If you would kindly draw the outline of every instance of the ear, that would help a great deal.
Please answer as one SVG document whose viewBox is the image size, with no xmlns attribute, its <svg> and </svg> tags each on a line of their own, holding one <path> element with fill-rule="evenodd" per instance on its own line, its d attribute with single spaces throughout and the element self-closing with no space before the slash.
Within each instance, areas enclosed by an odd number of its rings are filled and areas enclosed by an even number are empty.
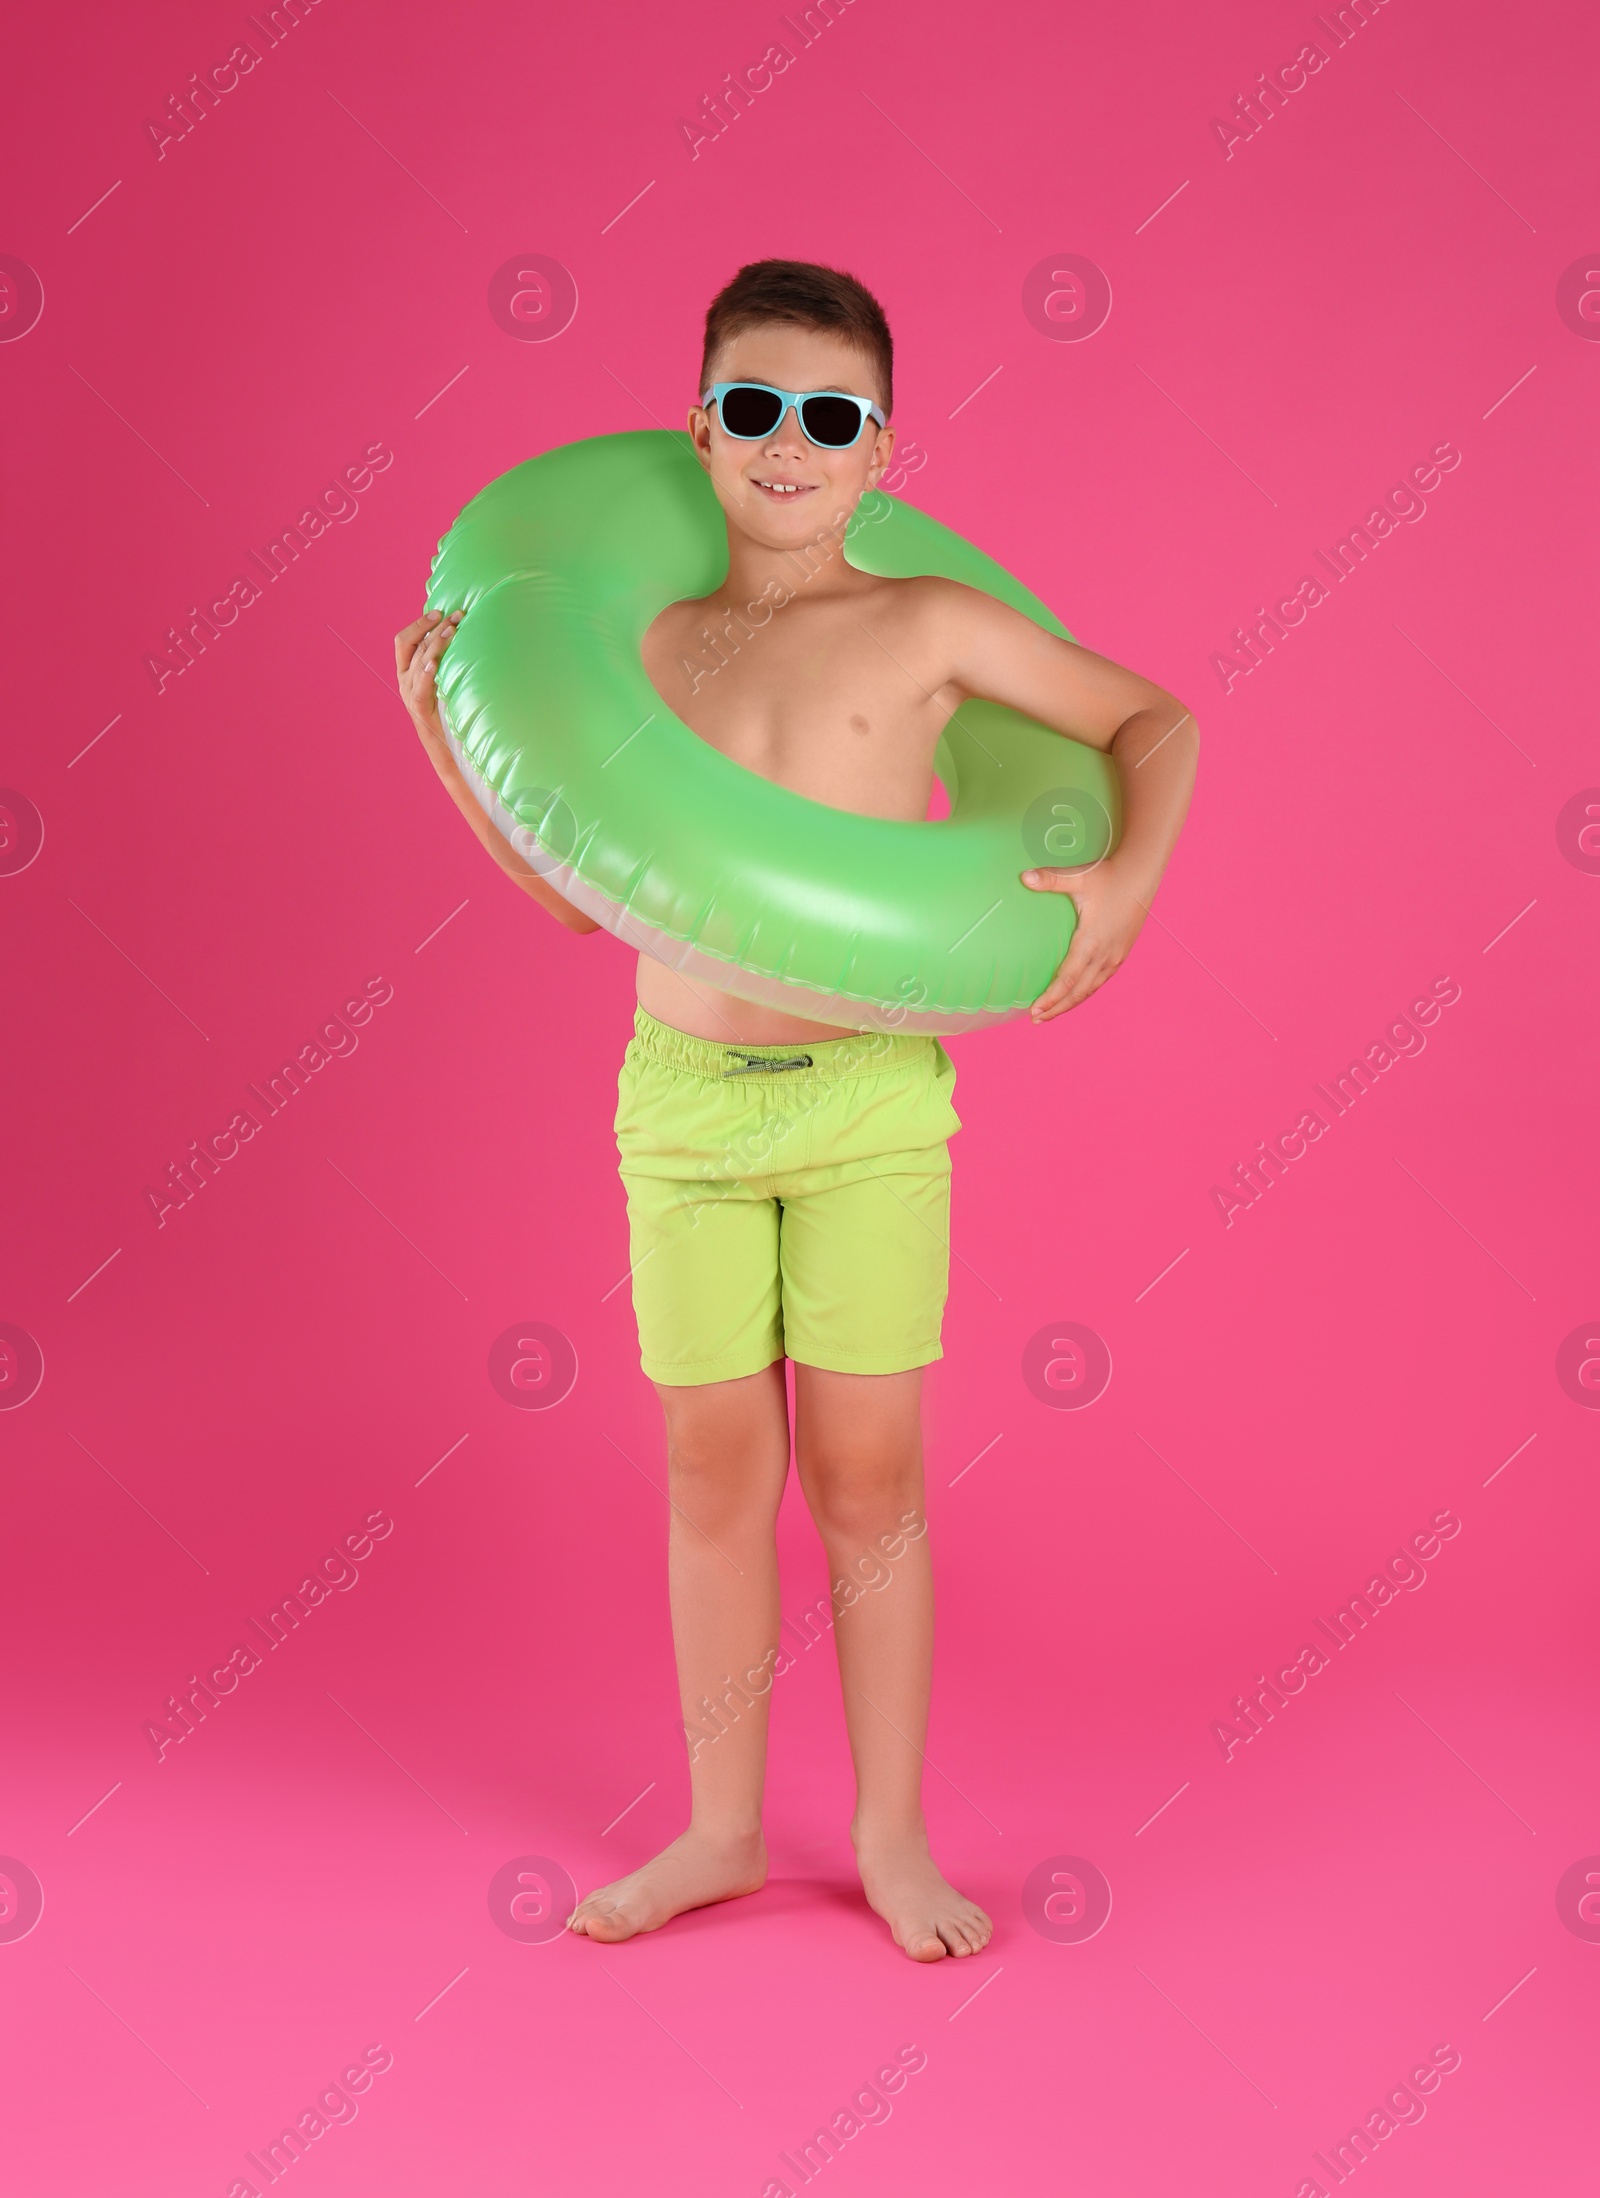
<svg viewBox="0 0 1600 2198">
<path fill-rule="evenodd" d="M 869 469 L 866 486 L 868 490 L 875 487 L 884 474 L 890 470 L 897 431 L 891 426 L 877 428 L 873 454 Z"/>
</svg>

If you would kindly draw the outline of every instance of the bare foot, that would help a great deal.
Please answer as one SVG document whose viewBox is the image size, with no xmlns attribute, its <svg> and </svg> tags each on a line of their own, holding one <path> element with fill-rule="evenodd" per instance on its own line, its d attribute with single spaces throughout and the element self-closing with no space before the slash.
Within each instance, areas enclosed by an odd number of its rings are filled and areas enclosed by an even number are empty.
<svg viewBox="0 0 1600 2198">
<path fill-rule="evenodd" d="M 683 1911 L 753 1893 L 766 1882 L 767 1855 L 761 1831 L 744 1836 L 716 1836 L 690 1829 L 637 1871 L 589 1894 L 566 1921 L 569 1929 L 603 1942 L 615 1942 L 658 1928 Z"/>
<path fill-rule="evenodd" d="M 984 1911 L 953 1888 L 934 1865 L 924 1831 L 896 1839 L 854 1837 L 863 1889 L 870 1906 L 889 1924 L 896 1943 L 915 1961 L 935 1961 L 949 1954 L 963 1956 L 981 1951 L 992 1936 L 993 1923 Z"/>
</svg>

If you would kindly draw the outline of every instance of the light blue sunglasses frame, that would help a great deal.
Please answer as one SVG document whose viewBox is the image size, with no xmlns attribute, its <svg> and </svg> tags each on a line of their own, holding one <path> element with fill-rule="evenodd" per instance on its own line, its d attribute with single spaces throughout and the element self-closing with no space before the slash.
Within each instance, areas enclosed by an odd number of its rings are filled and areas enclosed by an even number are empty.
<svg viewBox="0 0 1600 2198">
<path fill-rule="evenodd" d="M 881 427 L 887 426 L 886 416 L 876 403 L 850 393 L 831 389 L 800 392 L 784 390 L 772 385 L 746 379 L 716 383 L 704 392 L 700 401 L 707 410 L 715 399 L 718 405 L 719 421 L 725 433 L 742 440 L 762 440 L 780 430 L 787 412 L 792 409 L 803 434 L 815 447 L 835 451 L 856 447 L 869 416 Z M 752 387 L 775 395 L 781 400 L 781 411 L 773 425 L 757 435 L 740 435 L 722 422 L 722 400 L 729 391 Z M 846 444 L 820 442 L 807 431 L 802 406 L 809 397 L 835 397 L 856 405 L 861 415 L 855 436 Z"/>
</svg>

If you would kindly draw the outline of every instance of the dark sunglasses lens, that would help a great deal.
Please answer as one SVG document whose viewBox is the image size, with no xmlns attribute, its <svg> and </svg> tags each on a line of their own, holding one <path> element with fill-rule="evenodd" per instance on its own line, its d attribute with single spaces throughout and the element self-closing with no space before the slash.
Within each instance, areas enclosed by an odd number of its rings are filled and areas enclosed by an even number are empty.
<svg viewBox="0 0 1600 2198">
<path fill-rule="evenodd" d="M 722 425 L 727 432 L 739 437 L 756 438 L 771 432 L 780 417 L 781 400 L 774 392 L 751 385 L 737 385 L 726 392 L 721 403 Z"/>
<path fill-rule="evenodd" d="M 838 396 L 821 395 L 808 398 L 803 407 L 803 423 L 807 434 L 818 445 L 835 448 L 847 448 L 856 441 L 862 426 L 862 415 L 858 404 Z"/>
</svg>

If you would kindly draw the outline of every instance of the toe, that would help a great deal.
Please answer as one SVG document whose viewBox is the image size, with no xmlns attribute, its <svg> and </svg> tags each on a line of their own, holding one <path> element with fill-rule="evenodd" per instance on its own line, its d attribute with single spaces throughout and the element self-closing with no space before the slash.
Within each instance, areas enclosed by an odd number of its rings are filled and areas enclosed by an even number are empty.
<svg viewBox="0 0 1600 2198">
<path fill-rule="evenodd" d="M 576 1934 L 603 1940 L 613 1935 L 614 1927 L 619 1919 L 614 1905 L 603 1905 L 592 1898 L 579 1905 L 571 1920 L 570 1927 Z"/>
<path fill-rule="evenodd" d="M 938 1961 L 946 1956 L 947 1948 L 943 1940 L 934 1930 L 913 1931 L 904 1943 L 906 1951 L 912 1959 L 924 1962 Z"/>
</svg>

